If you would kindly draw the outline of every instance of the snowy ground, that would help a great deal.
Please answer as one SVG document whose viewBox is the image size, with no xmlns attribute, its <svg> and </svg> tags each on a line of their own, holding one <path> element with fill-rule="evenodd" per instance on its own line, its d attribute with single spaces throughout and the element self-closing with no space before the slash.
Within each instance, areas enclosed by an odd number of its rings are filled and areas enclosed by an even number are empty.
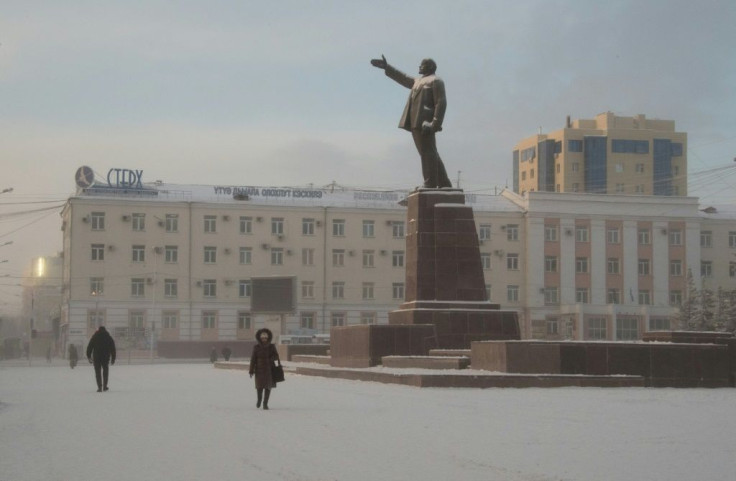
<svg viewBox="0 0 736 481">
<path fill-rule="evenodd" d="M 273 393 L 269 411 L 255 410 L 255 391 L 245 371 L 215 369 L 209 364 L 112 365 L 109 392 L 97 394 L 92 367 L 85 363 L 73 370 L 60 365 L 23 367 L 0 364 L 0 481 L 78 480 L 282 480 L 305 481 L 350 480 L 525 480 L 540 481 L 563 480 L 733 480 L 736 472 L 736 389 L 609 389 L 587 388 L 532 389 L 427 389 L 290 375 Z"/>
</svg>

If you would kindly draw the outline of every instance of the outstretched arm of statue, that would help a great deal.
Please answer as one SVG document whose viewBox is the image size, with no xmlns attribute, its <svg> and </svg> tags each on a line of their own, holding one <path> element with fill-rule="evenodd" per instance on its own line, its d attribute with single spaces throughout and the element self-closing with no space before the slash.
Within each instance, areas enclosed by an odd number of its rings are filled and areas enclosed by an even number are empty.
<svg viewBox="0 0 736 481">
<path fill-rule="evenodd" d="M 386 57 L 383 54 L 381 59 L 372 59 L 371 61 L 371 65 L 378 68 L 385 69 L 387 65 Z"/>
</svg>

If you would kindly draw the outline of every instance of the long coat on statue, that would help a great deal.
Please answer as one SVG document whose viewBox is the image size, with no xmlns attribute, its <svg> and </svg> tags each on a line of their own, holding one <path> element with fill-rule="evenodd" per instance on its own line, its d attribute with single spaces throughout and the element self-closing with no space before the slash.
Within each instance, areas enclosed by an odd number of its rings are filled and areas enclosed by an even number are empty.
<svg viewBox="0 0 736 481">
<path fill-rule="evenodd" d="M 270 389 L 276 386 L 272 379 L 271 368 L 279 358 L 276 348 L 272 343 L 272 332 L 268 329 L 263 329 L 257 330 L 256 337 L 257 342 L 253 349 L 252 355 L 250 360 L 249 373 L 255 375 L 255 387 L 257 390 L 264 389 Z M 260 341 L 260 336 L 264 331 L 268 336 L 268 340 L 265 344 Z"/>
</svg>

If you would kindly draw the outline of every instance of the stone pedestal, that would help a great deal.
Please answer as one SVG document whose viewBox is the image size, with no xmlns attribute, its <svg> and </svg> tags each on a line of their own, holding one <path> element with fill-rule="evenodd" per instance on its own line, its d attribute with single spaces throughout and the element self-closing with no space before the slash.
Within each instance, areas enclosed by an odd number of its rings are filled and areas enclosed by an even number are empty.
<svg viewBox="0 0 736 481">
<path fill-rule="evenodd" d="M 517 313 L 513 311 L 501 311 L 498 304 L 487 302 L 478 238 L 472 208 L 464 204 L 465 196 L 461 190 L 447 189 L 435 190 L 421 189 L 408 196 L 408 223 L 406 243 L 406 301 L 395 311 L 389 313 L 389 325 L 435 325 L 438 347 L 442 349 L 467 349 L 472 341 L 487 340 L 508 340 L 520 338 Z"/>
<path fill-rule="evenodd" d="M 389 325 L 351 326 L 333 328 L 331 332 L 331 365 L 338 367 L 364 367 L 380 364 L 382 356 L 427 356 L 430 349 L 469 349 L 471 341 L 520 339 L 517 312 L 500 310 L 498 305 L 487 301 L 477 233 L 472 208 L 464 204 L 465 196 L 460 189 L 421 189 L 409 195 L 407 220 L 405 301 L 398 310 L 389 312 Z"/>
</svg>

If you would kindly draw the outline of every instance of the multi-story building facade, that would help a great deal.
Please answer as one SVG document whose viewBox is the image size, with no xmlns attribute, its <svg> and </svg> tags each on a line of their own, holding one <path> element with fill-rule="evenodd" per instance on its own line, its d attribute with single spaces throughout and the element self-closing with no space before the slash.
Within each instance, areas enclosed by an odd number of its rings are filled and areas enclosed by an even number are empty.
<svg viewBox="0 0 736 481">
<path fill-rule="evenodd" d="M 251 339 L 255 330 L 267 324 L 281 335 L 303 331 L 327 334 L 332 326 L 388 322 L 388 313 L 404 301 L 406 210 L 402 203 L 406 193 L 354 190 L 166 185 L 158 182 L 135 189 L 106 186 L 87 187 L 70 198 L 63 212 L 64 253 L 61 318 L 63 341 L 83 344 L 101 322 L 119 336 L 139 335 L 174 342 Z M 522 337 L 621 340 L 639 338 L 647 330 L 674 328 L 673 317 L 687 292 L 687 271 L 693 272 L 696 286 L 736 290 L 736 213 L 720 207 L 700 210 L 697 198 L 679 197 L 529 192 L 523 196 L 506 190 L 499 195 L 466 195 L 466 201 L 474 210 L 489 301 L 519 312 Z M 296 308 L 281 315 L 252 312 L 252 278 L 272 276 L 296 278 Z"/>
<path fill-rule="evenodd" d="M 669 120 L 647 119 L 643 114 L 632 117 L 621 117 L 607 112 L 598 115 L 595 119 L 580 119 L 572 122 L 568 119 L 565 127 L 550 133 L 531 136 L 515 144 L 513 152 L 513 190 L 518 193 L 538 191 L 677 196 L 687 196 L 687 134 L 675 131 L 675 121 Z"/>
</svg>

